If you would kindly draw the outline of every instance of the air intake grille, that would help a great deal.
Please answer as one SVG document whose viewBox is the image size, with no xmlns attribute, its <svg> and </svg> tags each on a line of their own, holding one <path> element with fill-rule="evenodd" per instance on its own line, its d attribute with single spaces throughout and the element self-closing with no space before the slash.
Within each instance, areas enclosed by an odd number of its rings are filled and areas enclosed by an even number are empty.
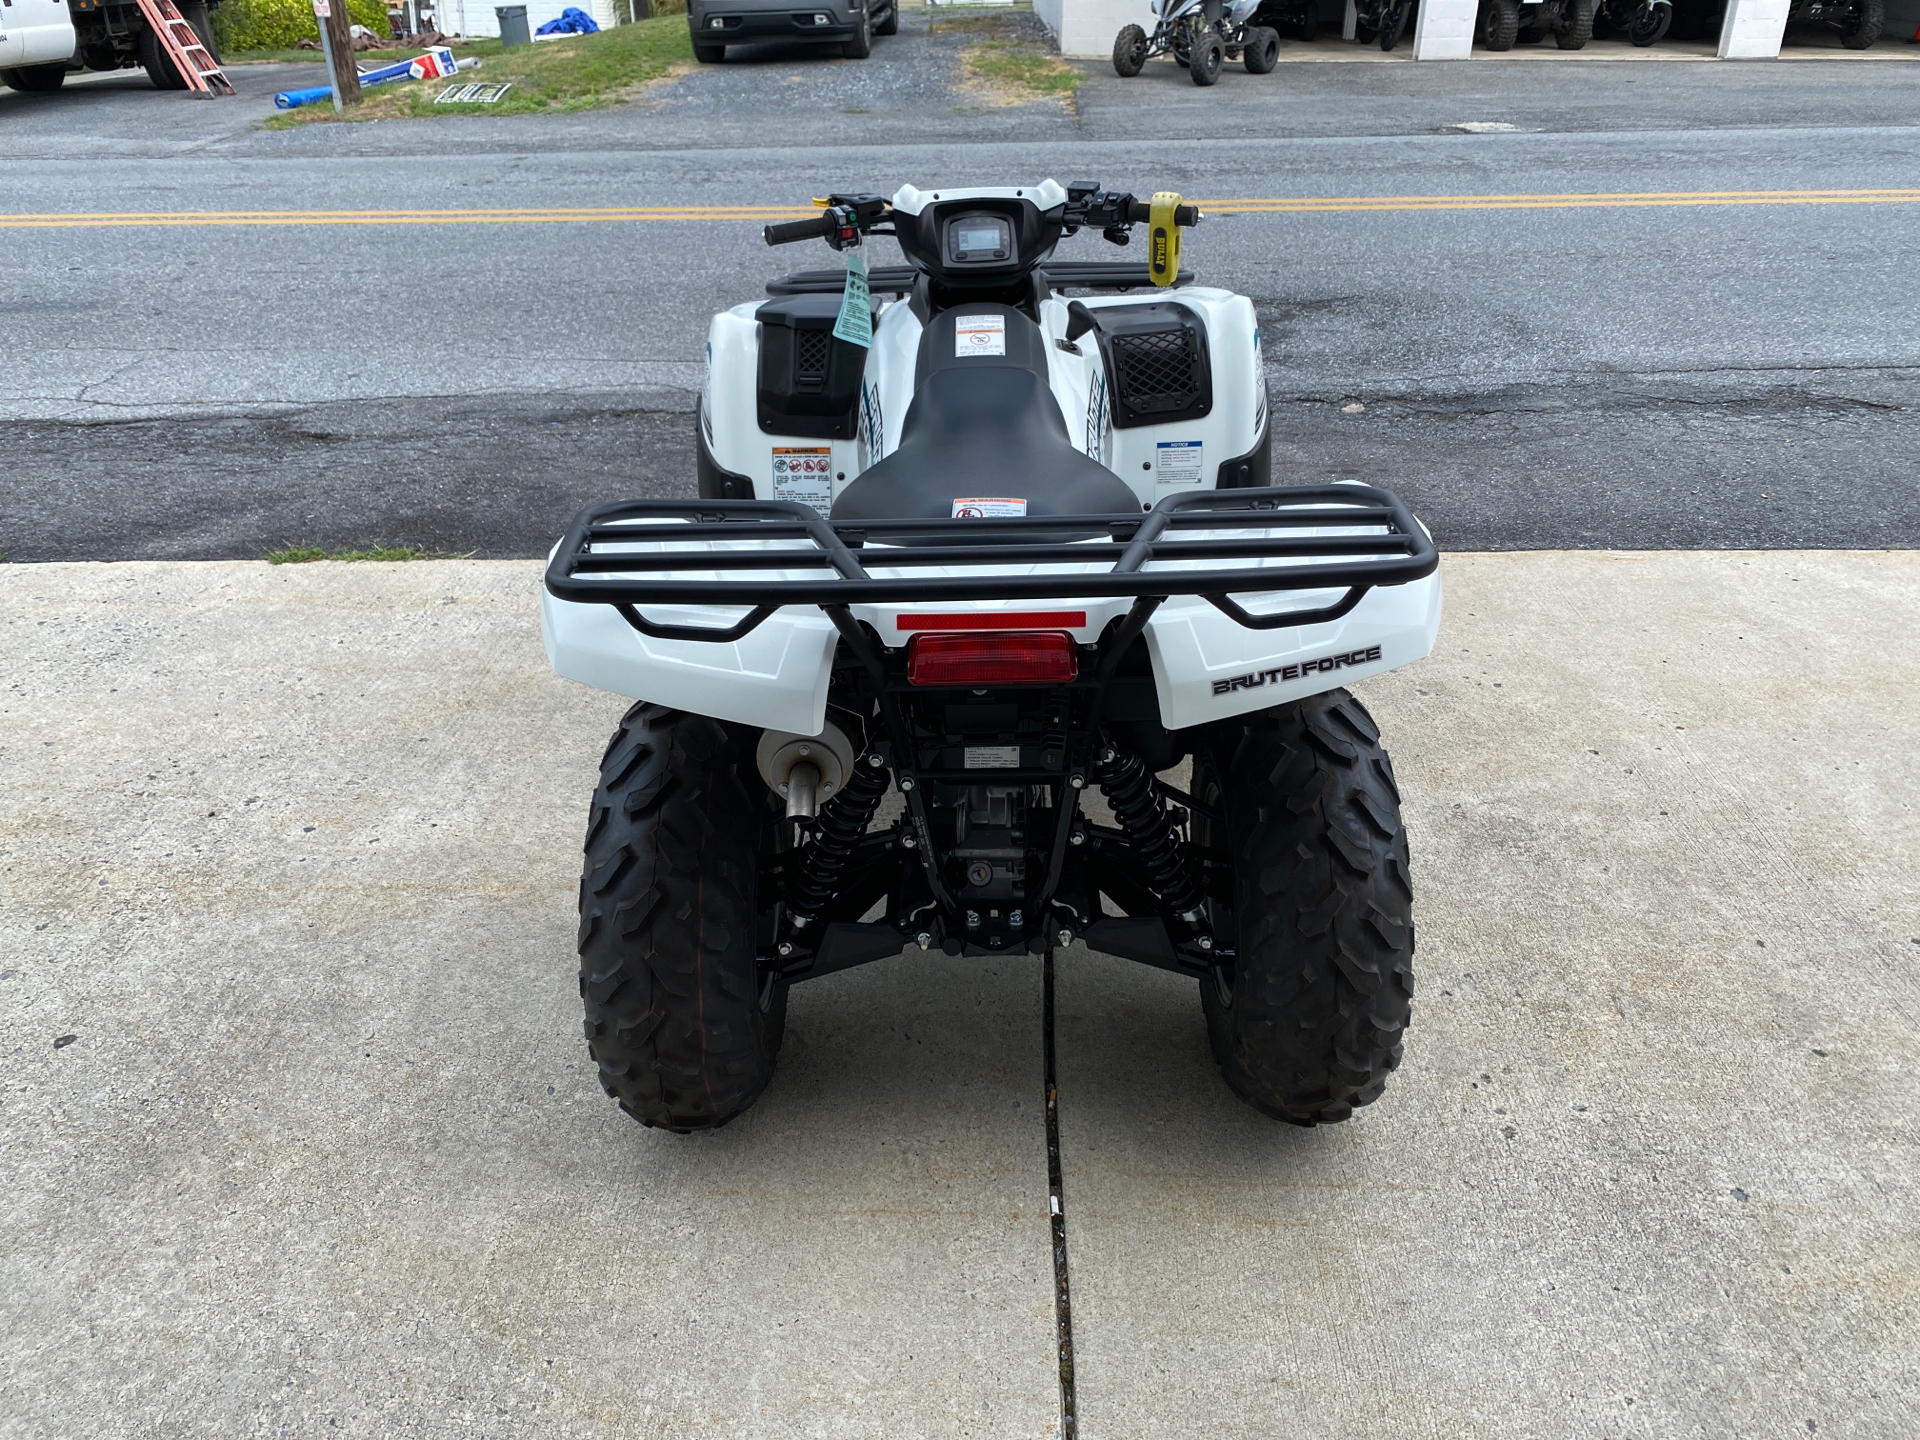
<svg viewBox="0 0 1920 1440">
<path fill-rule="evenodd" d="M 797 378 L 823 380 L 827 372 L 831 341 L 831 332 L 824 329 L 800 329 L 795 331 Z"/>
<path fill-rule="evenodd" d="M 1155 333 L 1116 334 L 1111 341 L 1117 384 L 1122 400 L 1132 411 L 1144 415 L 1184 410 L 1198 402 L 1206 389 L 1194 336 L 1186 327 Z"/>
</svg>

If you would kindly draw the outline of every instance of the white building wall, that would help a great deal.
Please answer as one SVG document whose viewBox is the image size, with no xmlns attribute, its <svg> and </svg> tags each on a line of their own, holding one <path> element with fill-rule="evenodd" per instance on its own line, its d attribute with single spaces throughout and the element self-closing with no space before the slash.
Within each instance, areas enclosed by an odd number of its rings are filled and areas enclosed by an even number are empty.
<svg viewBox="0 0 1920 1440">
<path fill-rule="evenodd" d="M 1719 59 L 1775 58 L 1779 54 L 1789 8 L 1789 0 L 1728 0 L 1718 50 Z"/>
<path fill-rule="evenodd" d="M 1470 58 L 1478 7 L 1475 0 L 1421 0 L 1415 18 L 1413 57 L 1416 61 Z"/>
<path fill-rule="evenodd" d="M 1110 59 L 1118 32 L 1129 23 L 1138 24 L 1150 34 L 1156 21 L 1149 0 L 1035 0 L 1035 11 L 1056 35 L 1062 55 L 1078 58 Z M 1058 19 L 1050 18 L 1042 3 L 1058 12 Z"/>
<path fill-rule="evenodd" d="M 500 33 L 495 12 L 495 3 L 525 3 L 529 32 L 537 31 L 539 26 L 557 18 L 567 7 L 577 8 L 588 14 L 604 29 L 611 28 L 617 23 L 612 0 L 435 0 L 435 20 L 440 30 L 448 34 L 476 37 L 496 37 Z"/>
</svg>

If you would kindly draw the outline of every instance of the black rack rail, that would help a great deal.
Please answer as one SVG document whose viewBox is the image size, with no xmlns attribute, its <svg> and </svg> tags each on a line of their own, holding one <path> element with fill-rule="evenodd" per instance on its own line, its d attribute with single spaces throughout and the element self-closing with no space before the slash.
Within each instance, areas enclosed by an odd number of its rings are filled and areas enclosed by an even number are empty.
<svg viewBox="0 0 1920 1440">
<path fill-rule="evenodd" d="M 1036 267 L 1052 289 L 1132 290 L 1154 288 L 1148 265 L 1143 262 L 1111 262 L 1053 260 Z M 841 293 L 845 285 L 845 269 L 820 269 L 795 272 L 766 283 L 767 294 L 777 297 L 815 293 Z M 908 294 L 920 272 L 911 266 L 878 266 L 867 273 L 870 293 Z M 1192 284 L 1194 277 L 1191 269 L 1181 269 L 1174 283 L 1176 287 Z"/>
<path fill-rule="evenodd" d="M 1144 515 L 830 521 L 806 505 L 788 501 L 630 500 L 588 508 L 577 515 L 545 571 L 546 590 L 563 601 L 612 605 L 637 631 L 657 638 L 725 642 L 740 639 L 785 605 L 815 605 L 834 613 L 854 604 L 1200 596 L 1245 627 L 1259 629 L 1320 623 L 1349 613 L 1371 588 L 1423 579 L 1437 568 L 1437 552 L 1425 530 L 1392 492 L 1357 484 L 1191 492 L 1165 498 Z M 1236 594 L 1345 588 L 1341 601 L 1314 609 L 1253 615 L 1230 597 Z M 732 625 L 679 625 L 648 620 L 636 607 L 652 604 L 748 607 L 748 614 Z M 933 568 L 964 573 L 873 575 L 870 570 L 922 571 Z M 1367 533 L 1330 535 L 1306 531 L 1356 528 Z M 1010 566 L 1063 567 L 1009 575 Z M 721 578 L 688 578 L 687 572 L 721 572 Z M 1105 572 L 1078 568 L 1105 562 Z"/>
</svg>

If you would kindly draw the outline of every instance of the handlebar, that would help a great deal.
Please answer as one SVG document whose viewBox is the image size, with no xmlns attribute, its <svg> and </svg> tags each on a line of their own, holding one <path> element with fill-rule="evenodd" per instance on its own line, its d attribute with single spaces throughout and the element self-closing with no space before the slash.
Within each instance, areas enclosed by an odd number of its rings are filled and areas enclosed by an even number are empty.
<svg viewBox="0 0 1920 1440">
<path fill-rule="evenodd" d="M 821 216 L 798 221 L 770 224 L 764 227 L 765 244 L 773 246 L 832 236 L 839 227 L 839 222 L 831 213 Z"/>
</svg>

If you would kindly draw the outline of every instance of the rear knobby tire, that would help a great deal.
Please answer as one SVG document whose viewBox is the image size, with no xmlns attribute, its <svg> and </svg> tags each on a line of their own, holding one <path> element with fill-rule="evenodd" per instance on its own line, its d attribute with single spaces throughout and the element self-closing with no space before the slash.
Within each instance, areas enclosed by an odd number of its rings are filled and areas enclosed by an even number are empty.
<svg viewBox="0 0 1920 1440">
<path fill-rule="evenodd" d="M 1367 710 L 1345 690 L 1336 690 L 1218 726 L 1195 768 L 1196 800 L 1224 814 L 1224 847 L 1234 856 L 1233 913 L 1215 915 L 1235 938 L 1235 963 L 1201 984 L 1212 1054 L 1229 1086 L 1258 1110 L 1300 1126 L 1339 1121 L 1378 1098 L 1400 1059 L 1412 1001 L 1414 937 L 1408 850 L 1391 763 Z M 1201 842 L 1220 845 L 1210 832 Z"/>
<path fill-rule="evenodd" d="M 1135 25 L 1127 25 L 1119 32 L 1114 45 L 1112 60 L 1115 71 L 1121 78 L 1131 78 L 1139 74 L 1145 63 L 1148 47 L 1148 39 L 1142 27 Z"/>
<path fill-rule="evenodd" d="M 1560 25 L 1555 32 L 1555 41 L 1558 48 L 1565 50 L 1580 50 L 1592 38 L 1594 25 L 1594 0 L 1564 0 Z"/>
<path fill-rule="evenodd" d="M 1863 50 L 1870 48 L 1881 35 L 1884 24 L 1884 0 L 1858 0 L 1857 10 L 1840 23 L 1839 28 L 1842 46 L 1850 49 Z"/>
<path fill-rule="evenodd" d="M 1479 40 L 1482 46 L 1490 51 L 1501 52 L 1511 50 L 1517 38 L 1519 29 L 1519 6 L 1516 0 L 1486 0 L 1479 22 Z"/>
<path fill-rule="evenodd" d="M 1216 34 L 1209 32 L 1194 42 L 1188 66 L 1191 79 L 1196 86 L 1209 87 L 1217 82 L 1224 64 L 1225 48 L 1221 38 Z"/>
<path fill-rule="evenodd" d="M 642 702 L 627 712 L 606 751 L 591 808 L 580 897 L 579 978 L 588 1048 L 605 1091 L 639 1122 L 683 1133 L 720 1127 L 750 1107 L 771 1078 L 785 1023 L 786 985 L 760 976 L 756 963 L 756 883 L 758 847 L 771 826 L 766 788 L 757 775 L 750 741 L 715 720 Z"/>
<path fill-rule="evenodd" d="M 1271 72 L 1277 64 L 1279 37 L 1276 31 L 1266 27 L 1253 27 L 1248 33 L 1247 40 L 1243 53 L 1243 62 L 1248 72 L 1254 74 L 1266 74 Z"/>
</svg>

